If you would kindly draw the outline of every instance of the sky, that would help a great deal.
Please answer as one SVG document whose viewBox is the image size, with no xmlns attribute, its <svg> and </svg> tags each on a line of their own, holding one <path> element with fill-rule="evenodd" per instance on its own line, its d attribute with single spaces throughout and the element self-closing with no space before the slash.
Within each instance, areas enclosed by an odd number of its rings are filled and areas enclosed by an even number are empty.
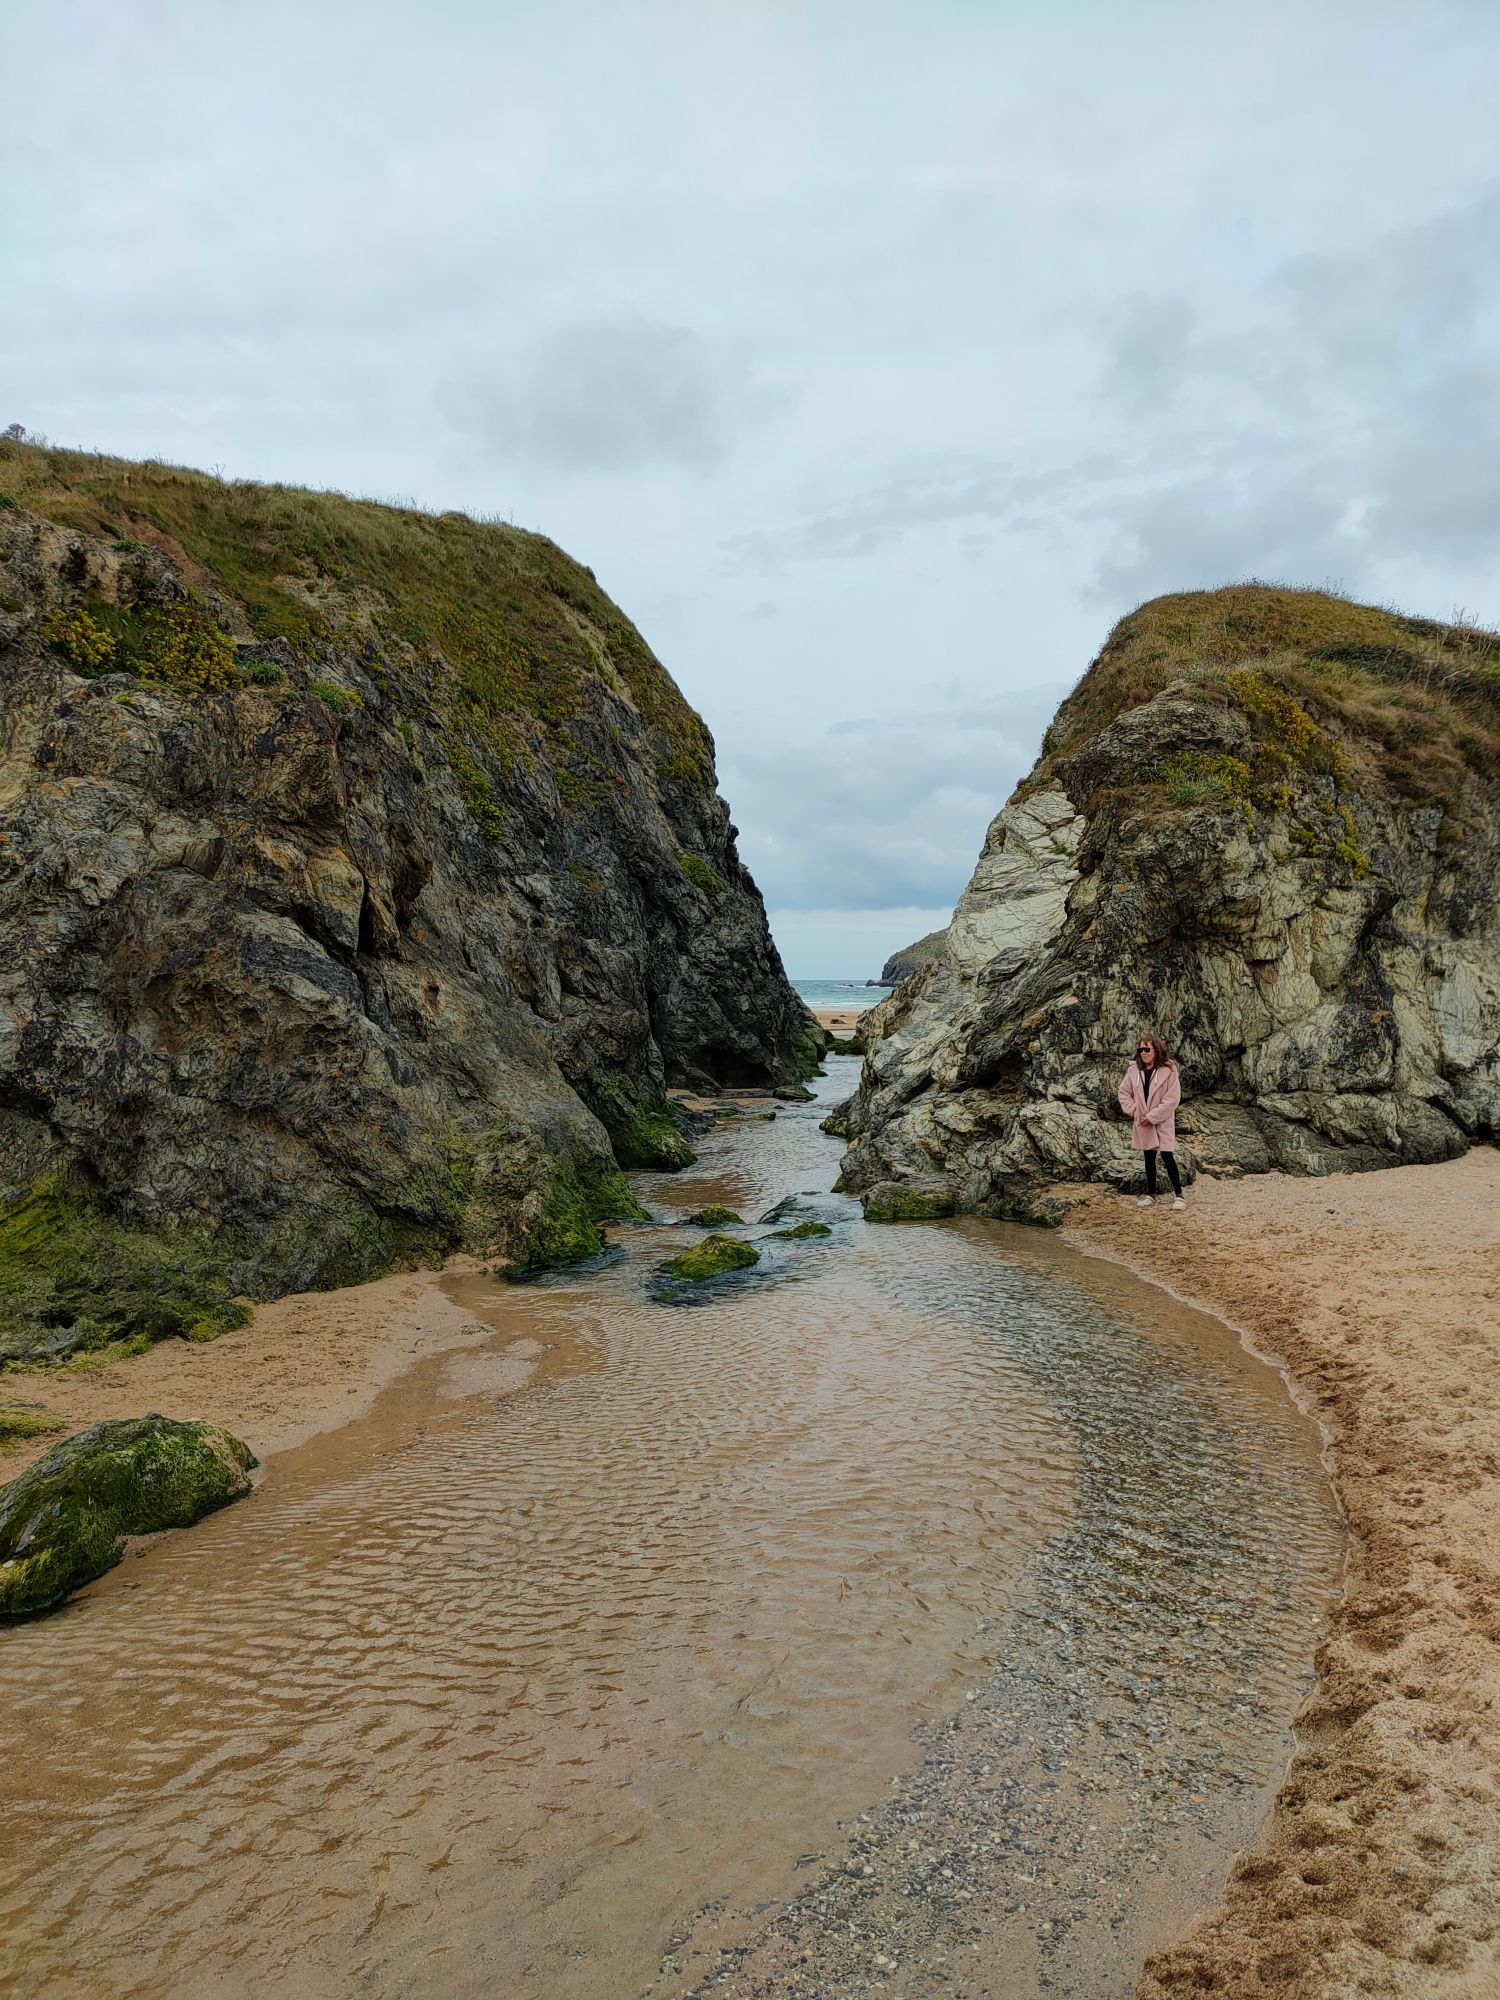
<svg viewBox="0 0 1500 2000">
<path fill-rule="evenodd" d="M 1148 595 L 1256 576 L 1338 588 L 1424 613 L 1500 623 L 1500 17 L 1492 0 L 1235 0 L 733 0 L 423 0 L 260 0 L 9 0 L 1 10 L 0 416 L 68 444 L 502 517 L 545 531 L 598 573 L 712 727 L 723 789 L 791 976 L 868 978 L 893 949 L 947 920 L 992 816 L 1034 758 L 1045 723 L 1119 617 Z"/>
</svg>

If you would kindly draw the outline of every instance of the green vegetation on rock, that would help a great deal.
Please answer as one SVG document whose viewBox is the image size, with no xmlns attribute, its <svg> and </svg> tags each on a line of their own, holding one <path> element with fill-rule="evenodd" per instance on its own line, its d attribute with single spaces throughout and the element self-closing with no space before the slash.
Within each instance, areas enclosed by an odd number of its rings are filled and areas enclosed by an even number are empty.
<svg viewBox="0 0 1500 2000">
<path fill-rule="evenodd" d="M 926 935 L 888 957 L 881 971 L 880 980 L 881 985 L 893 986 L 943 955 L 947 947 L 947 927 Z"/>
<path fill-rule="evenodd" d="M 773 1091 L 773 1096 L 780 1101 L 802 1103 L 814 1101 L 815 1093 L 800 1083 L 789 1083 L 776 1086 Z"/>
<path fill-rule="evenodd" d="M 611 1219 L 649 1220 L 622 1174 L 595 1160 L 577 1161 L 565 1155 L 553 1163 L 553 1170 L 536 1204 L 524 1215 L 523 1234 L 504 1271 L 508 1278 L 522 1278 L 542 1270 L 563 1267 L 599 1255 L 605 1244 L 597 1223 Z"/>
<path fill-rule="evenodd" d="M 0 1364 L 53 1361 L 78 1351 L 127 1346 L 140 1349 L 165 1336 L 204 1339 L 248 1322 L 250 1310 L 225 1266 L 224 1247 L 210 1231 L 185 1228 L 159 1232 L 129 1229 L 95 1211 L 57 1177 L 49 1177 L 0 1219 Z"/>
<path fill-rule="evenodd" d="M 830 1226 L 815 1220 L 807 1220 L 789 1228 L 772 1232 L 773 1237 L 778 1240 L 799 1241 L 830 1237 L 833 1233 Z"/>
<path fill-rule="evenodd" d="M 69 1439 L 0 1491 L 0 1617 L 18 1618 L 44 1611 L 110 1568 L 123 1552 L 124 1538 L 187 1525 L 249 1491 L 248 1474 L 258 1462 L 247 1446 L 217 1425 L 149 1417 L 103 1422 Z"/>
<path fill-rule="evenodd" d="M 934 1220 L 954 1214 L 954 1201 L 949 1193 L 935 1189 L 924 1189 L 906 1184 L 886 1181 L 873 1186 L 862 1198 L 865 1220 L 872 1222 L 893 1222 L 909 1220 Z"/>
<path fill-rule="evenodd" d="M 55 612 L 44 622 L 43 631 L 51 646 L 77 673 L 92 678 L 110 674 L 125 674 L 198 692 L 226 691 L 239 680 L 234 644 L 204 604 L 190 596 L 175 601 L 120 604 L 94 599 L 67 612 Z"/>
<path fill-rule="evenodd" d="M 743 1217 L 723 1204 L 710 1204 L 686 1216 L 683 1220 L 688 1224 L 712 1229 L 732 1225 L 742 1225 Z"/>
<path fill-rule="evenodd" d="M 717 897 L 724 892 L 725 885 L 722 879 L 710 864 L 695 855 L 681 851 L 677 858 L 682 873 L 695 887 L 711 897 Z"/>
<path fill-rule="evenodd" d="M 1178 753 L 1158 775 L 1175 803 L 1190 804 L 1216 793 L 1271 808 L 1288 800 L 1280 788 L 1320 779 L 1339 787 L 1366 788 L 1460 811 L 1468 782 L 1500 774 L 1500 636 L 1459 622 L 1445 624 L 1356 603 L 1335 594 L 1252 583 L 1214 591 L 1182 593 L 1151 600 L 1122 620 L 1046 735 L 1043 762 L 1033 781 L 1044 782 L 1052 760 L 1072 758 L 1113 720 L 1176 684 L 1196 699 L 1233 707 L 1249 722 L 1251 758 L 1193 764 Z"/>
<path fill-rule="evenodd" d="M 623 1077 L 608 1077 L 595 1084 L 591 1093 L 592 1106 L 608 1133 L 618 1163 L 625 1168 L 679 1171 L 694 1164 L 697 1156 L 675 1119 L 669 1101 L 664 1097 L 649 1098 Z"/>
<path fill-rule="evenodd" d="M 696 1245 L 669 1260 L 662 1268 L 664 1274 L 690 1282 L 700 1282 L 730 1271 L 752 1267 L 760 1261 L 760 1253 L 749 1243 L 721 1234 L 712 1234 Z"/>
<path fill-rule="evenodd" d="M 0 1401 L 0 1449 L 40 1436 L 54 1434 L 68 1428 L 65 1419 L 39 1405 L 12 1401 Z"/>
<path fill-rule="evenodd" d="M 489 787 L 516 760 L 543 745 L 567 798 L 597 798 L 613 775 L 579 736 L 599 676 L 619 687 L 659 740 L 658 761 L 702 791 L 713 752 L 708 731 L 639 634 L 584 569 L 544 536 L 456 512 L 440 514 L 288 486 L 235 481 L 159 462 L 143 464 L 0 439 L 0 481 L 10 502 L 105 540 L 179 550 L 241 602 L 256 637 L 311 648 L 335 642 L 382 650 L 403 665 L 391 697 L 435 711 L 444 752 L 496 767 L 480 774 Z M 233 645 L 202 608 L 172 611 L 161 678 L 187 685 L 228 685 L 234 674 Z M 84 659 L 113 639 L 101 607 L 90 604 L 86 615 L 102 636 L 81 627 L 56 641 Z M 496 839 L 487 796 L 460 776 L 460 787 L 483 832 Z M 222 664 L 223 683 L 191 678 L 193 646 Z M 175 635 L 177 619 L 201 619 L 187 638 Z M 119 671 L 103 661 L 80 671 Z"/>
</svg>

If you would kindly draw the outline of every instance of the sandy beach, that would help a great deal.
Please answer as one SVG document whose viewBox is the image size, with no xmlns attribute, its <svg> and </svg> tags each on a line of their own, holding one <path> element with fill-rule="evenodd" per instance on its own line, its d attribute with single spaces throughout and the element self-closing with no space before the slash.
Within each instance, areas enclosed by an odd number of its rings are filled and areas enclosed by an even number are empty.
<svg viewBox="0 0 1500 2000">
<path fill-rule="evenodd" d="M 1454 1162 L 1310 1181 L 1277 1175 L 1195 1185 L 1185 1215 L 1084 1189 L 1065 1234 L 1225 1317 L 1286 1373 L 1295 1394 L 1319 1420 L 1350 1537 L 1347 1596 L 1318 1658 L 1319 1684 L 1298 1725 L 1299 1747 L 1262 1843 L 1236 1866 L 1224 1906 L 1146 1968 L 1141 2000 L 1210 1993 L 1228 2000 L 1343 2000 L 1370 1995 L 1473 2000 L 1500 1993 L 1500 1392 L 1500 1152 L 1483 1147 Z"/>
<path fill-rule="evenodd" d="M 826 1031 L 842 1039 L 851 1035 L 866 1009 L 814 1009 L 815 1018 Z"/>
<path fill-rule="evenodd" d="M 1184 1215 L 1162 1205 L 1148 1213 L 1101 1189 L 1073 1189 L 1065 1236 L 1080 1247 L 1118 1261 L 1233 1323 L 1318 1419 L 1351 1539 L 1347 1595 L 1318 1658 L 1319 1686 L 1299 1721 L 1299 1748 L 1261 1844 L 1236 1865 L 1224 1905 L 1145 1969 L 1142 2000 L 1211 1993 L 1226 2000 L 1341 2000 L 1373 1995 L 1472 2000 L 1500 1993 L 1500 1785 L 1500 1153 L 1484 1147 L 1453 1163 L 1318 1180 L 1272 1176 L 1196 1183 Z M 436 1273 L 411 1272 L 342 1292 L 284 1299 L 258 1309 L 252 1325 L 203 1347 L 172 1340 L 129 1360 L 3 1378 L 4 1398 L 44 1403 L 72 1428 L 146 1410 L 216 1420 L 250 1441 L 263 1459 L 364 1413 L 381 1389 L 419 1358 L 464 1343 L 470 1317 L 443 1292 Z M 9 1479 L 49 1447 L 39 1438 L 0 1455 L 0 1479 Z"/>
<path fill-rule="evenodd" d="M 445 1295 L 436 1272 L 415 1270 L 340 1291 L 291 1296 L 257 1307 L 251 1324 L 203 1345 L 172 1338 L 128 1359 L 88 1362 L 52 1371 L 20 1370 L 0 1375 L 0 1400 L 41 1404 L 74 1431 L 99 1421 L 155 1412 L 178 1419 L 208 1419 L 224 1426 L 251 1445 L 262 1460 L 363 1415 L 383 1388 L 417 1360 L 464 1342 L 472 1318 Z M 18 1441 L 0 1453 L 0 1481 L 8 1481 L 57 1443 L 56 1435 Z M 449 1271 L 469 1269 L 473 1260 L 454 1260 Z"/>
</svg>

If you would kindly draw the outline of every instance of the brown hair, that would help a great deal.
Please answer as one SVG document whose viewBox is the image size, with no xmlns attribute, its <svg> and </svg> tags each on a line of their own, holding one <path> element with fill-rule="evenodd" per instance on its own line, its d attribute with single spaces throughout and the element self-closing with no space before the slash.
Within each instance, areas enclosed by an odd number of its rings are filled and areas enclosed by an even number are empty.
<svg viewBox="0 0 1500 2000">
<path fill-rule="evenodd" d="M 1162 1039 L 1153 1031 L 1142 1031 L 1137 1038 L 1138 1047 L 1135 1060 L 1139 1061 L 1139 1043 L 1149 1043 L 1154 1051 L 1157 1066 L 1176 1067 L 1174 1060 Z"/>
</svg>

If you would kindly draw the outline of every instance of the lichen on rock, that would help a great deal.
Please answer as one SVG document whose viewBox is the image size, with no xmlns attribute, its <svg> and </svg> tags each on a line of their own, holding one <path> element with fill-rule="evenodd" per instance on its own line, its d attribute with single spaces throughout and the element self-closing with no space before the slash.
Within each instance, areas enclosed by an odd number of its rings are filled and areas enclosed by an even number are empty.
<svg viewBox="0 0 1500 2000">
<path fill-rule="evenodd" d="M 247 1446 L 219 1426 L 201 1422 L 178 1422 L 156 1415 L 99 1423 L 65 1441 L 0 1491 L 0 1617 L 15 1619 L 45 1611 L 111 1567 L 122 1555 L 125 1537 L 185 1526 L 250 1491 L 249 1473 L 258 1462 Z"/>
</svg>

